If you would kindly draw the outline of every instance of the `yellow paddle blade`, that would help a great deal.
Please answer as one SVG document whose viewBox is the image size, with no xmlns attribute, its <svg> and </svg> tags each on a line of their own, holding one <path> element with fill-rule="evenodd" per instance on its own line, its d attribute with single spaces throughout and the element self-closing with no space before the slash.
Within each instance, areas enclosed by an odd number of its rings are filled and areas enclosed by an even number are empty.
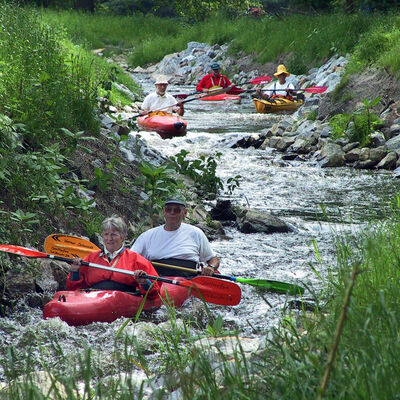
<svg viewBox="0 0 400 400">
<path fill-rule="evenodd" d="M 102 250 L 96 246 L 96 245 L 85 239 L 76 236 L 61 234 L 53 234 L 48 236 L 45 240 L 44 246 L 47 253 L 64 257 L 69 258 L 78 257 L 83 258 L 92 252 Z"/>
</svg>

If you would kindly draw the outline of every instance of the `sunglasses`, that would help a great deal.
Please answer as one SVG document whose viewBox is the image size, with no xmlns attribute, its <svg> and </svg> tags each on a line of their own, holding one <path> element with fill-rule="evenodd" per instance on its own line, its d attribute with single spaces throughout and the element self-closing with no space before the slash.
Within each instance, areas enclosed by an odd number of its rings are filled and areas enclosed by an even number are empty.
<svg viewBox="0 0 400 400">
<path fill-rule="evenodd" d="M 180 213 L 185 208 L 182 206 L 170 206 L 168 205 L 164 207 L 165 212 L 168 213 Z"/>
</svg>

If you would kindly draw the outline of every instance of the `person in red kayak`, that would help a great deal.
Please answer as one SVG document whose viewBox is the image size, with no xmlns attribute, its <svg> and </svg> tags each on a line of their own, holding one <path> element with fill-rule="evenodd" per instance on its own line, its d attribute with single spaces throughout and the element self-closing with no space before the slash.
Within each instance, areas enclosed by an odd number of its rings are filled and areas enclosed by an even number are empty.
<svg viewBox="0 0 400 400">
<path fill-rule="evenodd" d="M 155 83 L 156 90 L 145 97 L 141 107 L 141 114 L 145 115 L 153 111 L 157 111 L 158 110 L 171 113 L 176 112 L 180 116 L 184 116 L 184 108 L 182 100 L 178 101 L 171 95 L 167 91 L 167 87 L 169 83 L 167 77 L 163 75 L 159 75 L 156 80 Z"/>
<path fill-rule="evenodd" d="M 220 63 L 213 63 L 210 67 L 211 69 L 209 74 L 204 76 L 197 85 L 196 90 L 199 92 L 211 92 L 215 90 L 226 88 L 229 86 L 232 86 L 232 84 L 228 78 L 224 75 L 220 74 Z"/>
<path fill-rule="evenodd" d="M 184 276 L 188 277 L 196 275 L 198 272 L 196 268 L 201 262 L 204 265 L 200 274 L 208 276 L 213 274 L 219 266 L 219 260 L 215 253 L 212 249 L 207 238 L 202 230 L 192 225 L 183 222 L 187 214 L 185 200 L 179 197 L 175 197 L 167 200 L 164 204 L 164 212 L 165 224 L 151 229 L 141 234 L 136 240 L 131 248 L 135 252 L 139 253 L 151 261 L 171 265 L 181 266 L 193 269 L 193 273 L 176 269 L 155 265 L 157 270 L 161 276 Z"/>
<path fill-rule="evenodd" d="M 104 246 L 104 250 L 97 251 L 90 254 L 82 260 L 110 267 L 133 271 L 135 276 L 118 273 L 107 270 L 93 268 L 81 264 L 82 259 L 76 257 L 70 267 L 70 272 L 67 278 L 66 284 L 67 290 L 74 290 L 90 288 L 94 289 L 115 290 L 134 292 L 138 290 L 144 295 L 148 292 L 148 297 L 153 298 L 157 296 L 160 290 L 160 283 L 156 281 L 151 281 L 142 277 L 144 274 L 158 276 L 152 264 L 142 256 L 124 247 L 124 242 L 127 235 L 127 226 L 122 218 L 115 215 L 104 220 L 102 224 L 102 235 Z"/>
</svg>

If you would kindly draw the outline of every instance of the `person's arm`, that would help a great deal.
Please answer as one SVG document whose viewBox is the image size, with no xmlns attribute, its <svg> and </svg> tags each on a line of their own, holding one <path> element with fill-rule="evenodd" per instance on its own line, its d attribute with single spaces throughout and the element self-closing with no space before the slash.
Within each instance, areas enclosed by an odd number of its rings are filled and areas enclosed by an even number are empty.
<svg viewBox="0 0 400 400">
<path fill-rule="evenodd" d="M 200 81 L 196 87 L 196 90 L 199 92 L 208 92 L 207 84 L 208 78 L 209 80 L 208 75 L 205 75 Z"/>
<path fill-rule="evenodd" d="M 81 265 L 82 259 L 78 257 L 74 257 L 73 262 L 70 266 L 70 273 L 68 274 L 66 282 L 66 286 L 67 290 L 76 290 L 86 288 L 86 285 L 84 281 L 84 274 L 81 273 L 80 269 L 82 265 L 82 263 Z"/>
<path fill-rule="evenodd" d="M 223 87 L 225 88 L 232 85 L 231 81 L 225 76 L 224 77 L 224 85 Z"/>
<path fill-rule="evenodd" d="M 182 101 L 178 101 L 178 107 L 177 107 L 175 112 L 180 116 L 183 116 L 184 114 L 184 106 Z"/>
<path fill-rule="evenodd" d="M 216 256 L 213 257 L 207 261 L 207 265 L 203 267 L 201 274 L 201 275 L 206 276 L 210 276 L 216 272 L 220 264 L 219 258 Z"/>
</svg>

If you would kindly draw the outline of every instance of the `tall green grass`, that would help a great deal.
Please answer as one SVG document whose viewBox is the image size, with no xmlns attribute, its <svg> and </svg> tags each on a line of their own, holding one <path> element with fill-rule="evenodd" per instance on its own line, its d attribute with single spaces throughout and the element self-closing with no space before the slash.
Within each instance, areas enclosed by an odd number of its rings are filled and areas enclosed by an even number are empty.
<svg viewBox="0 0 400 400">
<path fill-rule="evenodd" d="M 362 14 L 291 15 L 281 18 L 267 16 L 257 19 L 246 17 L 231 19 L 218 13 L 204 22 L 189 24 L 178 19 L 160 18 L 153 16 L 138 16 L 122 17 L 86 14 L 69 11 L 58 12 L 47 10 L 42 13 L 44 20 L 53 25 L 64 26 L 75 42 L 92 48 L 107 47 L 108 51 L 120 51 L 128 49 L 130 53 L 130 62 L 134 66 L 160 61 L 164 55 L 183 50 L 190 41 L 206 42 L 210 44 L 231 43 L 231 52 L 243 51 L 248 54 L 254 54 L 255 59 L 261 63 L 272 62 L 284 54 L 289 55 L 288 68 L 295 73 L 305 73 L 309 67 L 317 66 L 334 54 L 344 55 L 353 53 L 356 48 L 362 48 L 356 53 L 364 63 L 380 62 L 385 66 L 389 65 L 393 72 L 398 71 L 397 53 L 398 40 L 397 35 L 398 15 Z M 373 53 L 370 58 L 364 56 L 369 52 Z"/>
</svg>

